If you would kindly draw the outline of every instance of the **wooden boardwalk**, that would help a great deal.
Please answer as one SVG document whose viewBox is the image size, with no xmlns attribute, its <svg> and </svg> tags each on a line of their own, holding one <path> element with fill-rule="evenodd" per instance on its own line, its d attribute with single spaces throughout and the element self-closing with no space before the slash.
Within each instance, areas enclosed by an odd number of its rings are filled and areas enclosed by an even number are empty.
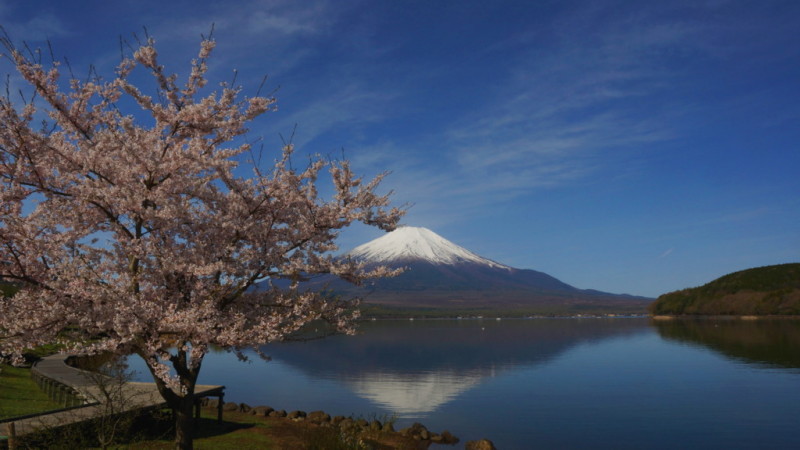
<svg viewBox="0 0 800 450">
<path fill-rule="evenodd" d="M 40 430 L 51 429 L 88 420 L 109 414 L 112 405 L 104 404 L 101 386 L 111 387 L 114 380 L 96 373 L 78 369 L 66 364 L 67 355 L 52 355 L 37 362 L 32 369 L 32 377 L 53 400 L 65 406 L 63 410 L 20 418 L 13 421 L 13 428 L 17 437 Z M 121 399 L 116 401 L 119 405 L 113 405 L 115 413 L 124 413 L 140 410 L 165 408 L 166 403 L 159 393 L 154 383 L 124 382 L 121 387 Z M 199 418 L 199 400 L 203 397 L 219 397 L 218 408 L 218 420 L 222 421 L 222 408 L 224 393 L 224 386 L 214 385 L 197 385 L 195 392 L 196 400 L 196 414 Z M 9 421 L 0 425 L 0 436 L 6 435 Z M 0 437 L 0 446 L 4 440 Z"/>
</svg>

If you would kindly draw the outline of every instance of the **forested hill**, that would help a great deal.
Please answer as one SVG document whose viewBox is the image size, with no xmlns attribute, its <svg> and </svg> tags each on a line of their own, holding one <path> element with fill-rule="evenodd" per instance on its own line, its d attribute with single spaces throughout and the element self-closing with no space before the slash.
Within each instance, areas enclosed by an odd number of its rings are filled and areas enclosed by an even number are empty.
<svg viewBox="0 0 800 450">
<path fill-rule="evenodd" d="M 0 297 L 4 297 L 13 295 L 19 288 L 15 285 L 11 283 L 6 282 L 0 279 Z"/>
<path fill-rule="evenodd" d="M 792 263 L 755 268 L 729 274 L 700 287 L 681 290 L 662 295 L 651 305 L 650 310 L 653 315 L 800 315 L 800 263 Z"/>
</svg>

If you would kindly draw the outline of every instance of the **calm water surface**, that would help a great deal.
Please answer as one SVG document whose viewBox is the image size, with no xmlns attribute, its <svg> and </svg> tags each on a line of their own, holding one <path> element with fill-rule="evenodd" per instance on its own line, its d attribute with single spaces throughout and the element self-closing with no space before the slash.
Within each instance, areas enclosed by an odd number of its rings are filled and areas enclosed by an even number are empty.
<svg viewBox="0 0 800 450">
<path fill-rule="evenodd" d="M 396 416 L 398 428 L 418 420 L 437 433 L 447 428 L 463 441 L 487 437 L 501 449 L 554 448 L 800 448 L 800 321 L 678 321 L 652 322 L 648 319 L 582 319 L 482 320 L 375 321 L 363 323 L 359 336 L 338 336 L 316 341 L 279 344 L 263 347 L 274 360 L 242 363 L 226 352 L 207 356 L 200 383 L 226 385 L 226 400 L 283 409 L 324 410 L 333 415 Z M 134 368 L 143 374 L 147 372 L 134 362 Z"/>
</svg>

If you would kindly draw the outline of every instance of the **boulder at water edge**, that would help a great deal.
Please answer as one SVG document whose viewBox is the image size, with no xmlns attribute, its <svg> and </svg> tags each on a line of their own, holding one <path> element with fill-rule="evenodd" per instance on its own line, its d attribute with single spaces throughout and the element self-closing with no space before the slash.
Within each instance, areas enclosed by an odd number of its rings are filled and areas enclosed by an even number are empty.
<svg viewBox="0 0 800 450">
<path fill-rule="evenodd" d="M 496 448 L 490 440 L 486 439 L 482 439 L 480 440 L 472 441 L 468 441 L 465 446 L 465 450 L 496 450 Z"/>
</svg>

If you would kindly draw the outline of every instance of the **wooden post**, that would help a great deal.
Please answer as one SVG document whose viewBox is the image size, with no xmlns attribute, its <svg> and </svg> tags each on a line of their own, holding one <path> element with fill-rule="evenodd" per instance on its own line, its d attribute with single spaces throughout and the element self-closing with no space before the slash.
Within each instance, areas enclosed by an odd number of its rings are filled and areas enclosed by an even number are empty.
<svg viewBox="0 0 800 450">
<path fill-rule="evenodd" d="M 75 392 L 72 388 L 68 388 L 67 393 L 67 397 L 65 402 L 65 406 L 68 408 L 74 406 L 75 406 Z"/>
<path fill-rule="evenodd" d="M 224 397 L 224 393 L 221 392 L 219 395 L 219 399 L 217 407 L 218 411 L 218 419 L 217 419 L 219 423 L 222 423 L 223 419 L 223 406 L 224 400 L 223 402 Z"/>
<path fill-rule="evenodd" d="M 57 403 L 62 404 L 65 402 L 66 398 L 66 390 L 64 385 L 59 384 L 57 388 L 58 388 L 57 399 Z"/>
<path fill-rule="evenodd" d="M 12 422 L 7 423 L 8 445 L 8 450 L 16 450 L 16 435 L 15 424 L 16 423 Z"/>
</svg>

